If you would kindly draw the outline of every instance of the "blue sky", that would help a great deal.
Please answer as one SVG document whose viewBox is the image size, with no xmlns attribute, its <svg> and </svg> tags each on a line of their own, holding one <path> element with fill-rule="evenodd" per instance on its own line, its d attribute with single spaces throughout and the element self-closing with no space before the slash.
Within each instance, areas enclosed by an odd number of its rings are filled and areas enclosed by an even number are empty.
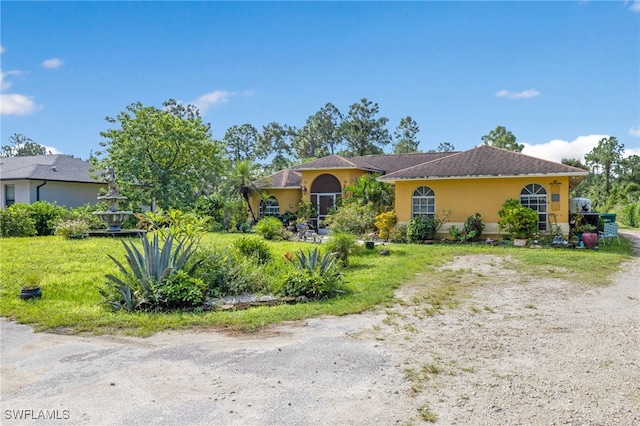
<svg viewBox="0 0 640 426">
<path fill-rule="evenodd" d="M 100 132 L 110 128 L 104 117 L 114 117 L 134 101 L 158 107 L 169 98 L 198 105 L 205 121 L 211 124 L 214 138 L 221 139 L 229 126 L 250 123 L 258 129 L 272 121 L 299 127 L 329 101 L 346 114 L 350 105 L 364 97 L 379 104 L 381 116 L 388 117 L 391 132 L 405 116 L 411 115 L 420 127 L 420 150 L 436 149 L 441 142 L 449 142 L 461 151 L 480 144 L 482 136 L 502 124 L 526 145 L 525 153 L 559 161 L 562 157 L 581 157 L 603 137 L 616 136 L 628 153 L 640 154 L 640 2 L 297 2 L 1 2 L 1 144 L 6 144 L 11 135 L 18 132 L 58 152 L 84 158 L 99 148 Z"/>
</svg>

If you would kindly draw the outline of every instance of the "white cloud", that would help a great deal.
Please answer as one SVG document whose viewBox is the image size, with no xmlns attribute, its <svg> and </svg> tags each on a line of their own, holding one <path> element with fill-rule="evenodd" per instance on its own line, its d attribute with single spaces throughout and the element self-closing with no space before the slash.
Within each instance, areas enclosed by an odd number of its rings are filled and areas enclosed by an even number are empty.
<svg viewBox="0 0 640 426">
<path fill-rule="evenodd" d="M 629 8 L 629 9 L 634 12 L 640 12 L 640 0 L 634 0 Z"/>
<path fill-rule="evenodd" d="M 633 127 L 629 129 L 629 135 L 633 136 L 634 137 L 640 137 L 640 127 Z"/>
<path fill-rule="evenodd" d="M 60 67 L 63 63 L 60 59 L 56 58 L 52 58 L 50 59 L 44 60 L 41 64 L 43 68 L 54 69 L 56 69 Z"/>
<path fill-rule="evenodd" d="M 62 152 L 58 150 L 54 147 L 43 145 L 47 151 L 47 152 L 51 152 L 51 154 L 62 154 Z"/>
<path fill-rule="evenodd" d="M 495 96 L 499 98 L 518 99 L 526 99 L 536 97 L 540 95 L 540 91 L 533 89 L 526 90 L 519 92 L 512 92 L 504 89 L 496 92 Z"/>
<path fill-rule="evenodd" d="M 4 91 L 8 89 L 14 84 L 10 81 L 5 81 L 5 77 L 12 75 L 20 75 L 21 73 L 22 72 L 16 70 L 5 72 L 4 73 L 1 69 L 0 72 L 0 90 Z"/>
<path fill-rule="evenodd" d="M 35 111 L 38 108 L 33 99 L 34 98 L 18 94 L 0 94 L 0 115 L 27 115 Z"/>
<path fill-rule="evenodd" d="M 564 158 L 577 158 L 583 160 L 585 155 L 595 147 L 601 139 L 610 137 L 608 135 L 590 135 L 578 137 L 572 141 L 566 141 L 557 139 L 546 143 L 536 144 L 523 143 L 524 147 L 522 153 L 536 157 L 552 161 L 559 162 Z"/>
<path fill-rule="evenodd" d="M 211 106 L 218 104 L 228 103 L 230 97 L 236 95 L 236 92 L 231 92 L 225 91 L 217 90 L 210 93 L 205 94 L 201 96 L 195 100 L 188 103 L 197 107 L 203 115 Z"/>
<path fill-rule="evenodd" d="M 4 53 L 6 50 L 6 48 L 4 46 L 0 45 L 0 53 Z"/>
</svg>

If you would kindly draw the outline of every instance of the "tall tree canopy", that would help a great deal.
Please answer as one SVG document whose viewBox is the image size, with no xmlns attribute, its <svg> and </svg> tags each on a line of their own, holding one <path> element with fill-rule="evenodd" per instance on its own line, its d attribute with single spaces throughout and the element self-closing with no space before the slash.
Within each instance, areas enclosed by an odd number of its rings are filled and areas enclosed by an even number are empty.
<svg viewBox="0 0 640 426">
<path fill-rule="evenodd" d="M 384 117 L 375 118 L 379 111 L 379 105 L 364 98 L 359 103 L 355 103 L 351 105 L 347 116 L 340 126 L 342 134 L 346 142 L 347 148 L 344 154 L 348 156 L 360 156 L 372 154 L 382 154 L 384 146 L 388 145 L 391 141 L 391 136 L 386 126 L 388 119 Z"/>
<path fill-rule="evenodd" d="M 256 154 L 258 138 L 258 132 L 256 128 L 250 124 L 247 123 L 240 126 L 234 125 L 227 130 L 223 138 L 225 145 L 225 149 L 226 157 L 233 162 L 238 161 L 243 161 L 248 160 L 252 161 L 256 158 Z"/>
<path fill-rule="evenodd" d="M 22 134 L 18 134 L 16 133 L 9 137 L 8 144 L 2 146 L 2 152 L 0 152 L 0 157 L 15 157 L 22 156 L 45 155 L 49 155 L 52 153 L 46 147 L 39 144 Z"/>
<path fill-rule="evenodd" d="M 149 204 L 155 199 L 162 208 L 184 208 L 191 205 L 199 195 L 208 193 L 215 184 L 222 169 L 222 163 L 220 155 L 222 148 L 219 142 L 212 140 L 209 125 L 203 123 L 197 108 L 191 105 L 184 106 L 173 100 L 169 100 L 163 103 L 164 109 L 159 109 L 152 106 L 145 106 L 138 102 L 130 105 L 115 118 L 107 117 L 107 121 L 112 124 L 119 124 L 119 128 L 115 128 L 99 133 L 106 140 L 100 143 L 103 150 L 91 157 L 96 167 L 104 168 L 111 166 L 116 172 L 121 192 L 135 201 Z"/>
<path fill-rule="evenodd" d="M 272 122 L 263 127 L 262 133 L 259 134 L 257 139 L 256 158 L 263 159 L 271 158 L 271 164 L 266 166 L 267 171 L 274 172 L 287 168 L 292 164 L 289 158 L 291 154 L 291 145 L 289 141 L 291 134 L 290 130 L 286 127 L 281 125 L 276 122 Z"/>
<path fill-rule="evenodd" d="M 491 131 L 486 135 L 481 138 L 484 144 L 506 149 L 511 150 L 517 152 L 522 152 L 524 145 L 516 143 L 516 137 L 511 131 L 507 131 L 505 127 L 501 126 L 497 126 L 494 130 Z"/>
<path fill-rule="evenodd" d="M 343 117 L 339 110 L 332 103 L 328 103 L 316 113 L 308 118 L 304 126 L 300 129 L 292 128 L 293 137 L 292 146 L 296 159 L 301 160 L 322 157 L 330 154 L 334 154 L 343 141 L 340 127 Z"/>
<path fill-rule="evenodd" d="M 451 152 L 455 151 L 455 149 L 454 145 L 449 142 L 443 142 L 439 144 L 438 147 L 437 151 L 440 152 Z"/>
<path fill-rule="evenodd" d="M 579 158 L 562 158 L 560 163 L 574 167 L 581 168 L 586 170 L 590 169 L 586 166 L 585 166 Z"/>
<path fill-rule="evenodd" d="M 601 139 L 596 147 L 591 151 L 585 155 L 585 161 L 587 165 L 593 173 L 597 174 L 599 170 L 602 170 L 604 194 L 608 195 L 611 188 L 611 181 L 613 177 L 614 168 L 621 162 L 624 149 L 624 145 L 619 143 L 615 137 L 610 137 Z"/>
<path fill-rule="evenodd" d="M 394 131 L 395 140 L 394 147 L 394 153 L 397 154 L 418 152 L 419 141 L 417 139 L 417 134 L 420 130 L 417 124 L 410 115 L 401 119 L 399 124 Z"/>
</svg>

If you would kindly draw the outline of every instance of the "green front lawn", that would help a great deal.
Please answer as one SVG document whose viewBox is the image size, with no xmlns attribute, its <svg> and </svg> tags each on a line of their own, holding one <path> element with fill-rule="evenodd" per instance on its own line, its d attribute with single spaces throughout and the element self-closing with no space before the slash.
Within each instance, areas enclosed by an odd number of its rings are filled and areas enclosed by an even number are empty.
<svg viewBox="0 0 640 426">
<path fill-rule="evenodd" d="M 539 249 L 446 244 L 426 245 L 389 245 L 391 256 L 379 256 L 376 250 L 350 259 L 350 265 L 345 271 L 349 294 L 332 300 L 231 311 L 206 311 L 159 313 L 112 311 L 105 305 L 98 289 L 105 284 L 104 274 L 117 274 L 117 267 L 106 255 L 110 254 L 124 261 L 124 248 L 119 240 L 108 238 L 94 238 L 83 240 L 69 240 L 53 236 L 48 237 L 14 238 L 0 239 L 0 316 L 33 326 L 38 331 L 50 330 L 71 333 L 119 333 L 145 336 L 162 330 L 194 328 L 206 329 L 253 330 L 274 323 L 323 315 L 342 315 L 355 313 L 392 303 L 394 289 L 413 280 L 417 273 L 434 277 L 429 281 L 435 293 L 439 286 L 450 286 L 447 274 L 437 269 L 457 255 L 478 254 L 508 255 L 515 259 L 514 266 L 520 273 L 538 276 L 551 276 L 593 285 L 607 284 L 622 262 L 631 258 L 631 251 L 627 240 L 621 238 L 623 243 L 604 246 L 599 250 Z M 41 276 L 42 299 L 22 301 L 19 297 L 20 289 L 26 278 L 35 274 Z M 285 253 L 314 247 L 310 243 L 288 242 L 268 242 L 275 257 L 282 258 Z M 200 245 L 223 250 L 240 234 L 207 234 Z M 283 267 L 289 267 L 283 260 Z"/>
</svg>

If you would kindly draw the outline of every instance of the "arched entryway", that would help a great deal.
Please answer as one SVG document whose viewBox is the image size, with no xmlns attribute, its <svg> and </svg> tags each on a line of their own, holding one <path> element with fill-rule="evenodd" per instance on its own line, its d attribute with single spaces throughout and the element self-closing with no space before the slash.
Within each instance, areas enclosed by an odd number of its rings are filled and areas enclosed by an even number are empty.
<svg viewBox="0 0 640 426">
<path fill-rule="evenodd" d="M 319 222 L 322 222 L 329 212 L 336 204 L 342 195 L 342 188 L 339 181 L 335 176 L 328 174 L 322 174 L 315 179 L 312 184 L 311 187 L 310 199 L 312 206 L 315 206 L 317 213 L 317 221 L 314 221 L 313 225 L 317 228 Z"/>
</svg>

